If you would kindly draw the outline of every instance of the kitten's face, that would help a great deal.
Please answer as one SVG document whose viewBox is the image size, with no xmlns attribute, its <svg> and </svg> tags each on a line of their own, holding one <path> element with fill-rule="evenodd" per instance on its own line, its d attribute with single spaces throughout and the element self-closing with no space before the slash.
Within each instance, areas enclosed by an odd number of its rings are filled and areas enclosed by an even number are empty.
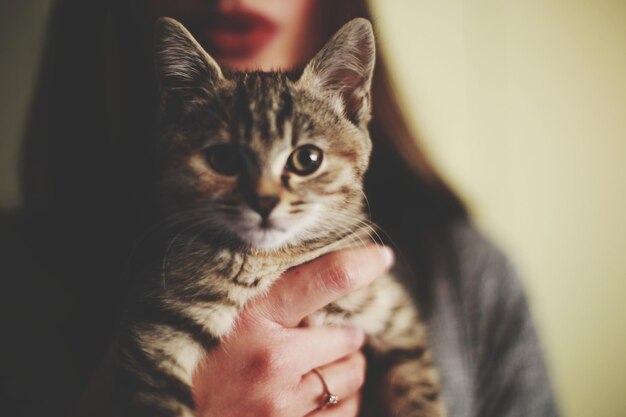
<svg viewBox="0 0 626 417">
<path fill-rule="evenodd" d="M 164 161 L 162 192 L 169 211 L 180 217 L 189 216 L 189 227 L 199 230 L 208 230 L 251 247 L 267 250 L 310 240 L 346 234 L 354 225 L 362 207 L 362 179 L 368 163 L 371 146 L 366 126 L 369 119 L 368 92 L 373 62 L 372 50 L 365 50 L 365 55 L 343 50 L 365 41 L 365 47 L 373 48 L 369 24 L 359 21 L 356 30 L 342 30 L 311 63 L 298 80 L 281 73 L 237 73 L 224 76 L 219 68 L 199 47 L 181 26 L 170 20 L 160 21 L 163 47 L 160 51 L 157 37 L 157 72 L 161 76 Z M 345 66 L 338 59 L 348 60 L 360 59 Z"/>
</svg>

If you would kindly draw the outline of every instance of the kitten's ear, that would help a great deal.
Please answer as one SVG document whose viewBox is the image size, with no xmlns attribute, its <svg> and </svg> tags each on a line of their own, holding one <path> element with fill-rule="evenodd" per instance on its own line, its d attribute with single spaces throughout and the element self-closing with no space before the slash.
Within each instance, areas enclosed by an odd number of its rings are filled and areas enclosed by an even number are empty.
<svg viewBox="0 0 626 417">
<path fill-rule="evenodd" d="M 217 63 L 210 57 L 182 24 L 172 18 L 160 17 L 155 24 L 155 58 L 157 79 L 163 101 L 175 97 L 185 100 L 206 96 L 224 78 L 221 70 Z"/>
<path fill-rule="evenodd" d="M 371 24 L 367 19 L 357 18 L 344 25 L 311 61 L 306 67 L 300 81 L 311 88 L 321 89 L 341 99 L 344 113 L 355 125 L 363 127 L 370 119 L 370 90 L 375 60 L 375 42 Z"/>
</svg>

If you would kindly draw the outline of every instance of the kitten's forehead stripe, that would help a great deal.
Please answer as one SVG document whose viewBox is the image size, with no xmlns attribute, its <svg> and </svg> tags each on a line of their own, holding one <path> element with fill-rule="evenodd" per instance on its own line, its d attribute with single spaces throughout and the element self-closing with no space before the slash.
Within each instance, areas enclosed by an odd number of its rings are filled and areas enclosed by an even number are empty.
<svg viewBox="0 0 626 417">
<path fill-rule="evenodd" d="M 293 99 L 290 92 L 287 90 L 283 90 L 280 95 L 280 101 L 279 105 L 280 107 L 276 115 L 275 124 L 277 131 L 279 137 L 283 138 L 285 134 L 285 125 L 286 121 L 292 117 L 293 111 Z"/>
<path fill-rule="evenodd" d="M 295 148 L 297 144 L 300 137 L 300 124 L 298 123 L 293 123 L 292 128 L 292 136 L 291 141 L 292 147 L 294 147 Z"/>
<path fill-rule="evenodd" d="M 272 138 L 270 128 L 270 124 L 269 117 L 261 117 L 259 121 L 259 137 L 266 142 L 271 140 Z"/>
<path fill-rule="evenodd" d="M 294 106 L 294 99 L 286 76 L 281 77 L 261 72 L 240 74 L 232 74 L 235 85 L 233 100 L 233 113 L 238 116 L 233 119 L 231 129 L 240 132 L 238 139 L 249 144 L 258 140 L 269 143 L 277 138 L 283 138 L 289 130 L 285 127 L 293 122 Z"/>
<path fill-rule="evenodd" d="M 231 131 L 239 133 L 235 136 L 241 141 L 245 141 L 249 142 L 251 140 L 253 124 L 254 124 L 254 118 L 250 106 L 250 98 L 244 82 L 238 82 L 235 89 L 234 106 L 234 111 L 238 119 L 234 119 Z"/>
</svg>

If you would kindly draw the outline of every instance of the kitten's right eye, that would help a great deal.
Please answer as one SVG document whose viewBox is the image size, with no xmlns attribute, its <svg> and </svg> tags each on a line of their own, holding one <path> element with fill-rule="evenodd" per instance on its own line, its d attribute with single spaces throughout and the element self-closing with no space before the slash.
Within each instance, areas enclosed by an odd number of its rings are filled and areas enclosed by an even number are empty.
<svg viewBox="0 0 626 417">
<path fill-rule="evenodd" d="M 209 165 L 219 174 L 227 176 L 236 176 L 243 170 L 244 166 L 243 158 L 237 147 L 230 145 L 217 145 L 208 149 L 206 153 L 206 157 Z"/>
</svg>

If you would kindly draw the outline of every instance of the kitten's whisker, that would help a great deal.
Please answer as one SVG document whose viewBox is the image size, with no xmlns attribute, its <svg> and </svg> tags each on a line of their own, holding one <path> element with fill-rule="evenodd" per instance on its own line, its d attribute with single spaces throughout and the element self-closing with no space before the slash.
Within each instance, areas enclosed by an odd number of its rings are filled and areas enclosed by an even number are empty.
<svg viewBox="0 0 626 417">
<path fill-rule="evenodd" d="M 412 270 L 411 262 L 409 261 L 403 256 L 398 244 L 395 241 L 384 229 L 372 222 L 367 219 L 363 220 L 360 222 L 367 224 L 367 227 L 371 229 L 374 234 L 375 232 L 378 241 L 374 241 L 379 245 L 378 240 L 382 246 L 385 244 L 393 248 L 396 254 L 396 264 L 401 265 L 402 268 L 408 271 Z M 333 210 L 333 214 L 334 214 L 343 218 L 347 217 L 347 213 L 339 212 Z"/>
<path fill-rule="evenodd" d="M 218 205 L 235 206 L 239 204 L 239 203 L 237 200 L 233 199 L 226 199 L 222 200 L 216 201 L 214 203 L 217 207 Z"/>
<path fill-rule="evenodd" d="M 369 201 L 364 191 L 361 189 L 360 191 L 363 196 L 364 200 L 365 201 L 368 212 L 369 218 L 371 218 L 372 217 L 371 208 Z"/>
<path fill-rule="evenodd" d="M 179 237 L 188 229 L 193 226 L 189 226 L 179 233 L 172 238 L 169 243 L 165 252 L 162 262 L 162 272 L 161 270 L 162 285 L 165 286 L 166 277 L 167 273 L 167 265 L 170 253 L 174 245 Z"/>
<path fill-rule="evenodd" d="M 378 233 L 374 227 L 372 223 L 364 219 L 360 219 L 356 217 L 351 217 L 346 214 L 332 209 L 331 214 L 335 216 L 335 219 L 354 224 L 358 228 L 357 235 L 359 230 L 365 233 L 369 236 L 373 243 L 380 246 L 384 241 Z"/>
<path fill-rule="evenodd" d="M 169 257 L 174 246 L 179 239 L 188 231 L 194 228 L 206 224 L 209 220 L 209 215 L 211 214 L 205 211 L 203 218 L 195 219 L 191 224 L 184 228 L 172 238 L 169 242 L 162 261 L 162 284 L 165 285 L 166 278 L 167 274 L 167 268 Z M 192 242 L 198 234 L 195 234 L 193 239 L 190 239 Z M 188 240 L 187 245 L 189 248 L 190 243 Z"/>
<path fill-rule="evenodd" d="M 131 250 L 127 259 L 125 269 L 127 274 L 131 277 L 134 276 L 131 274 L 132 264 L 135 256 L 141 246 L 147 239 L 160 233 L 164 233 L 171 229 L 181 226 L 194 219 L 193 215 L 200 217 L 201 214 L 206 216 L 206 210 L 194 208 L 192 209 L 185 209 L 162 217 L 151 225 L 147 227 L 145 231 L 138 237 Z"/>
<path fill-rule="evenodd" d="M 325 232 L 331 234 L 331 236 L 338 236 L 339 240 L 348 240 L 348 243 L 352 242 L 357 244 L 357 247 L 366 247 L 367 245 L 359 234 L 360 229 L 357 223 L 354 222 L 355 219 L 352 219 L 346 216 L 338 216 L 337 220 L 338 222 L 334 224 L 332 228 L 328 227 L 323 229 Z M 357 229 L 353 228 L 357 225 Z"/>
<path fill-rule="evenodd" d="M 344 213 L 338 211 L 332 210 L 332 214 L 336 216 L 340 216 L 349 220 L 354 221 L 358 224 L 363 226 L 369 229 L 376 237 L 376 239 L 372 239 L 377 243 L 383 243 L 384 239 L 380 235 L 377 230 L 382 230 L 376 225 L 370 221 L 365 219 L 353 218 L 349 217 Z"/>
<path fill-rule="evenodd" d="M 239 215 L 241 214 L 240 210 L 233 208 L 216 208 L 216 212 L 232 215 Z"/>
<path fill-rule="evenodd" d="M 220 225 L 220 220 L 215 214 L 215 212 L 207 212 L 205 216 L 199 221 L 194 224 L 194 228 L 195 227 L 201 228 L 197 233 L 193 233 L 189 238 L 187 242 L 187 246 L 188 248 L 195 242 L 198 237 L 208 230 L 214 230 L 216 229 L 215 225 Z M 207 225 L 205 227 L 199 227 Z"/>
</svg>

